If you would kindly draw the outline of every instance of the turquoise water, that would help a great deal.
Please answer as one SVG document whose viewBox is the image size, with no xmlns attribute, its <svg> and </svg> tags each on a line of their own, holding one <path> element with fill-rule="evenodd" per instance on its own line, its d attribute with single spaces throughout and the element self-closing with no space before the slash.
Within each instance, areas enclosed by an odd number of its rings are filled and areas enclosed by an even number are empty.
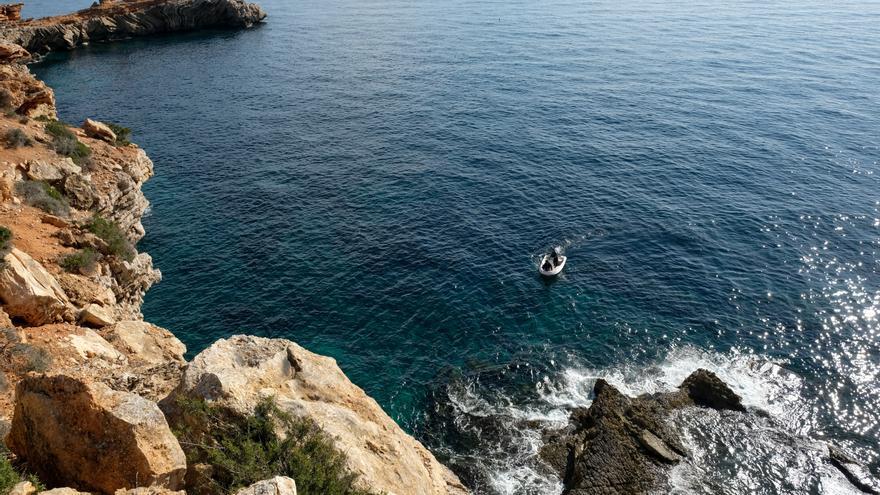
<svg viewBox="0 0 880 495">
<path fill-rule="evenodd" d="M 778 437 L 832 440 L 847 447 L 877 472 L 880 425 L 880 165 L 880 4 L 873 2 L 594 2 L 350 1 L 302 2 L 267 0 L 267 24 L 246 32 L 214 32 L 88 47 L 33 67 L 57 92 L 61 117 L 74 122 L 90 116 L 126 124 L 154 160 L 157 174 L 144 189 L 153 206 L 140 247 L 151 254 L 165 279 L 150 291 L 143 309 L 148 320 L 175 331 L 194 354 L 218 338 L 241 332 L 288 338 L 337 359 L 344 371 L 482 493 L 545 493 L 557 486 L 534 462 L 540 424 L 560 424 L 570 406 L 587 404 L 593 379 L 605 375 L 632 393 L 670 388 L 696 366 L 711 367 L 736 386 L 751 407 L 771 412 L 775 434 L 729 455 L 705 453 L 676 482 L 690 492 L 837 493 L 833 480 L 815 455 L 802 456 L 780 447 Z M 559 280 L 545 282 L 535 272 L 539 254 L 554 244 L 563 246 L 570 261 Z"/>
</svg>

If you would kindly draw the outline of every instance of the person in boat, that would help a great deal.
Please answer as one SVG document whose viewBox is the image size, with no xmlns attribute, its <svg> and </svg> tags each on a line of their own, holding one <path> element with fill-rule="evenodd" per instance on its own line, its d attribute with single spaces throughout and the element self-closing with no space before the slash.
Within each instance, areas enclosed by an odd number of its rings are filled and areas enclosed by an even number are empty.
<svg viewBox="0 0 880 495">
<path fill-rule="evenodd" d="M 554 267 L 559 265 L 561 261 L 560 258 L 559 248 L 554 248 L 552 252 L 551 258 L 552 260 L 552 264 Z"/>
<path fill-rule="evenodd" d="M 544 263 L 542 267 L 543 270 L 548 272 L 552 270 L 554 266 L 554 265 L 549 258 Z"/>
</svg>

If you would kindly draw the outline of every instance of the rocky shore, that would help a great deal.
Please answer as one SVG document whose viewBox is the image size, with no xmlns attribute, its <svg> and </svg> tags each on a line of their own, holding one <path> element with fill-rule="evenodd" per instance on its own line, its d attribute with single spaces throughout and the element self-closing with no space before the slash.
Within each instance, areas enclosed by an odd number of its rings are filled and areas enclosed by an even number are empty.
<svg viewBox="0 0 880 495">
<path fill-rule="evenodd" d="M 145 292 L 162 278 L 149 255 L 135 249 L 144 232 L 141 220 L 149 205 L 140 188 L 153 174 L 153 163 L 142 149 L 128 141 L 128 130 L 121 126 L 89 120 L 76 127 L 57 121 L 53 90 L 33 76 L 25 65 L 34 53 L 73 48 L 83 43 L 210 27 L 249 27 L 266 17 L 260 7 L 237 0 L 106 1 L 73 15 L 33 21 L 10 19 L 0 23 L 0 205 L 0 447 L 0 495 L 11 476 L 22 477 L 7 489 L 13 494 L 242 494 L 348 493 L 453 495 L 469 493 L 457 476 L 393 421 L 372 398 L 347 378 L 333 359 L 317 355 L 290 341 L 239 335 L 219 340 L 187 362 L 185 346 L 171 332 L 144 321 L 140 309 Z M 691 454 L 667 416 L 677 410 L 706 408 L 732 415 L 751 414 L 732 390 L 713 373 L 698 369 L 674 392 L 629 398 L 603 380 L 596 381 L 592 406 L 574 410 L 567 428 L 546 432 L 540 460 L 562 481 L 567 494 L 611 494 L 663 492 L 670 469 Z M 875 480 L 845 453 L 830 447 L 827 457 L 855 487 L 870 494 L 880 490 Z M 292 445 L 311 470 L 292 477 L 295 468 L 277 460 L 280 447 Z"/>
<path fill-rule="evenodd" d="M 35 20 L 20 20 L 0 25 L 0 37 L 17 44 L 34 54 L 43 54 L 50 51 L 69 50 L 90 42 L 101 42 L 173 32 L 180 32 L 213 28 L 249 28 L 265 19 L 266 14 L 258 5 L 239 0 L 103 0 L 90 8 L 68 15 Z"/>
</svg>

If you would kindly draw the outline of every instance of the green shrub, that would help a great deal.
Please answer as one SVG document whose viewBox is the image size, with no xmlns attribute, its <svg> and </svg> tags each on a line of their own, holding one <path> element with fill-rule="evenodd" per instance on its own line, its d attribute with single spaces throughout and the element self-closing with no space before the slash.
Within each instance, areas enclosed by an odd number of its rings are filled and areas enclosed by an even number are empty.
<svg viewBox="0 0 880 495">
<path fill-rule="evenodd" d="M 234 493 L 237 489 L 274 476 L 288 476 L 296 480 L 299 495 L 368 495 L 369 493 L 355 487 L 356 475 L 347 470 L 345 455 L 334 446 L 330 438 L 318 428 L 314 421 L 307 418 L 296 418 L 280 410 L 270 398 L 257 404 L 253 416 L 242 418 L 218 406 L 208 404 L 204 401 L 181 399 L 178 403 L 185 426 L 176 425 L 175 431 L 186 453 L 188 464 L 205 463 L 212 466 L 212 482 L 217 493 Z"/>
<path fill-rule="evenodd" d="M 48 183 L 41 181 L 32 181 L 27 180 L 16 183 L 15 187 L 17 195 L 23 199 L 25 203 L 57 216 L 66 216 L 69 212 L 70 207 L 65 197 L 56 189 Z"/>
<path fill-rule="evenodd" d="M 114 123 L 107 123 L 107 125 L 114 133 L 117 137 L 116 142 L 115 141 L 116 146 L 124 146 L 130 144 L 131 129 Z"/>
<path fill-rule="evenodd" d="M 116 223 L 95 215 L 87 226 L 88 230 L 96 235 L 107 243 L 109 253 L 120 257 L 128 261 L 134 260 L 135 250 L 121 229 Z"/>
<path fill-rule="evenodd" d="M 7 131 L 4 137 L 8 148 L 16 148 L 22 146 L 33 146 L 33 141 L 25 132 L 18 128 L 12 128 Z"/>
<path fill-rule="evenodd" d="M 0 88 L 0 108 L 6 109 L 13 107 L 14 98 L 13 94 L 9 90 L 5 88 Z"/>
<path fill-rule="evenodd" d="M 0 251 L 4 251 L 9 246 L 13 236 L 12 231 L 6 227 L 0 226 Z"/>
<path fill-rule="evenodd" d="M 77 139 L 75 134 L 63 122 L 57 121 L 49 121 L 45 126 L 45 130 L 53 137 L 52 146 L 55 151 L 60 154 L 72 158 L 75 163 L 79 165 L 86 164 L 90 159 L 92 151 L 89 147 Z"/>
<path fill-rule="evenodd" d="M 11 491 L 14 486 L 20 482 L 25 481 L 29 481 L 40 491 L 46 488 L 35 476 L 21 473 L 15 468 L 10 460 L 10 454 L 0 442 L 0 494 L 5 494 Z"/>
<path fill-rule="evenodd" d="M 99 254 L 90 248 L 85 248 L 75 253 L 69 254 L 65 256 L 61 259 L 60 264 L 65 270 L 72 273 L 87 272 L 92 271 L 96 264 Z"/>
</svg>

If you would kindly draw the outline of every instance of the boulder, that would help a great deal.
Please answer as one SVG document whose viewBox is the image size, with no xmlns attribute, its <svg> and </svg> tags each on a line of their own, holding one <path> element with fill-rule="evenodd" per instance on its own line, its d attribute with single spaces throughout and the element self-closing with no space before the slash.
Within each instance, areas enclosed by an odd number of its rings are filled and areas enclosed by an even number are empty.
<svg viewBox="0 0 880 495">
<path fill-rule="evenodd" d="M 25 481 L 17 484 L 9 491 L 7 495 L 32 495 L 37 493 L 37 488 L 29 481 Z"/>
<path fill-rule="evenodd" d="M 110 127 L 104 123 L 93 120 L 87 118 L 82 126 L 82 128 L 85 132 L 87 136 L 106 141 L 110 143 L 115 143 L 117 138 L 116 134 L 112 131 Z"/>
<path fill-rule="evenodd" d="M 39 495 L 92 495 L 88 492 L 83 492 L 67 487 L 62 488 L 57 488 L 45 491 L 39 492 Z"/>
<path fill-rule="evenodd" d="M 103 306 L 96 304 L 88 304 L 80 313 L 80 321 L 84 324 L 100 328 L 114 324 L 115 320 L 111 311 Z"/>
<path fill-rule="evenodd" d="M 258 482 L 248 487 L 237 491 L 235 495 L 296 495 L 297 493 L 295 481 L 288 477 L 278 476 L 271 479 Z"/>
<path fill-rule="evenodd" d="M 67 176 L 62 186 L 72 206 L 82 209 L 88 209 L 92 207 L 96 200 L 96 195 L 94 187 L 89 179 L 79 174 L 74 174 Z"/>
<path fill-rule="evenodd" d="M 217 342 L 194 358 L 186 370 L 180 386 L 161 405 L 175 422 L 177 397 L 197 398 L 216 403 L 242 415 L 250 414 L 262 398 L 273 397 L 281 409 L 295 416 L 308 417 L 333 439 L 337 448 L 346 454 L 348 468 L 358 475 L 362 486 L 372 491 L 400 494 L 416 493 L 425 495 L 462 494 L 467 492 L 455 475 L 437 461 L 425 447 L 406 433 L 361 389 L 349 381 L 333 359 L 312 353 L 290 341 L 246 336 L 235 336 Z"/>
<path fill-rule="evenodd" d="M 63 320 L 69 310 L 69 300 L 57 281 L 42 265 L 20 250 L 14 248 L 3 258 L 4 262 L 0 268 L 0 298 L 6 311 L 10 316 L 21 318 L 30 325 L 40 325 Z"/>
<path fill-rule="evenodd" d="M 2 40 L 0 40 L 0 63 L 7 64 L 20 62 L 29 59 L 31 56 L 29 52 L 20 45 Z"/>
<path fill-rule="evenodd" d="M 112 362 L 124 361 L 125 357 L 98 334 L 94 331 L 89 329 L 83 329 L 82 334 L 73 334 L 67 337 L 71 345 L 78 354 L 84 359 L 90 359 L 97 358 Z"/>
<path fill-rule="evenodd" d="M 44 83 L 33 76 L 26 66 L 18 64 L 0 64 L 0 88 L 4 89 L 9 92 L 12 97 L 12 106 L 18 114 L 34 117 L 44 116 L 52 119 L 56 118 L 56 114 L 54 92 Z"/>
<path fill-rule="evenodd" d="M 51 486 L 71 486 L 79 489 L 111 494 L 118 490 L 147 485 L 174 490 L 181 488 L 186 467 L 184 454 L 157 405 L 137 395 L 113 390 L 101 383 L 89 383 L 83 380 L 63 375 L 31 375 L 22 379 L 16 387 L 16 404 L 7 444 L 12 452 L 27 462 L 40 478 Z"/>
<path fill-rule="evenodd" d="M 741 402 L 741 397 L 732 391 L 728 385 L 710 371 L 703 369 L 698 369 L 685 379 L 680 388 L 698 405 L 719 410 L 729 410 L 745 412 L 745 408 Z"/>
<path fill-rule="evenodd" d="M 27 162 L 27 177 L 32 180 L 38 181 L 55 182 L 60 181 L 69 175 L 81 173 L 81 168 L 77 165 L 69 158 L 64 158 L 56 161 L 36 160 L 31 160 Z"/>
<path fill-rule="evenodd" d="M 169 331 L 145 322 L 136 320 L 119 321 L 103 331 L 105 338 L 120 350 L 128 355 L 136 357 L 145 362 L 159 364 L 171 361 L 184 362 L 184 355 L 186 351 L 186 346 Z"/>
</svg>

